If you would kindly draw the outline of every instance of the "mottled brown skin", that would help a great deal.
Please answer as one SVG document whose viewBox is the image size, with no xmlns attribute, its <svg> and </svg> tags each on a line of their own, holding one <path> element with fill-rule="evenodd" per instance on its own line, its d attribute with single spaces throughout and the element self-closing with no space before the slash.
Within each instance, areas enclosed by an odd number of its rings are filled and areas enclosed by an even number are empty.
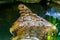
<svg viewBox="0 0 60 40">
<path fill-rule="evenodd" d="M 18 40 L 19 39 L 21 35 L 25 35 L 26 33 L 26 32 L 31 28 L 27 26 L 23 27 L 20 27 L 19 25 L 26 20 L 22 19 L 20 22 L 19 19 L 22 17 L 27 16 L 31 16 L 32 19 L 35 20 L 35 17 L 37 21 L 40 21 L 38 18 L 37 20 L 37 15 L 33 13 L 32 12 L 29 8 L 22 4 L 21 3 L 18 7 L 19 11 L 20 9 L 19 13 L 21 13 L 21 17 L 20 16 L 16 22 L 15 20 L 15 22 L 11 28 L 10 27 L 10 32 L 14 37 L 10 40 Z M 42 35 L 43 38 L 44 35 L 50 32 L 51 35 L 53 33 L 51 32 L 53 28 L 51 26 L 50 28 L 44 27 L 46 28 L 40 27 L 33 27 L 37 29 L 37 31 L 40 30 L 44 31 L 44 33 L 41 33 L 39 34 Z M 53 26 L 51 23 L 47 22 L 48 23 L 52 25 Z M 42 19 L 41 22 L 42 21 L 43 21 Z M 45 34 L 43 35 L 41 34 Z M 40 39 L 42 40 L 44 39 Z"/>
<path fill-rule="evenodd" d="M 30 29 L 28 27 L 26 28 L 27 27 L 20 28 L 19 26 L 22 21 L 17 20 L 16 22 L 15 20 L 15 22 L 11 28 L 10 29 L 10 33 L 14 36 L 16 34 L 12 33 L 17 30 L 17 35 L 16 36 L 11 39 L 13 40 L 17 40 L 19 37 L 19 35 L 23 35 L 26 31 L 26 30 Z M 28 12 L 29 14 L 29 9 L 25 6 L 22 4 L 21 3 L 18 7 L 19 11 L 20 9 L 21 16 L 25 16 L 29 15 Z M 19 18 L 18 17 L 18 19 L 19 19 Z"/>
</svg>

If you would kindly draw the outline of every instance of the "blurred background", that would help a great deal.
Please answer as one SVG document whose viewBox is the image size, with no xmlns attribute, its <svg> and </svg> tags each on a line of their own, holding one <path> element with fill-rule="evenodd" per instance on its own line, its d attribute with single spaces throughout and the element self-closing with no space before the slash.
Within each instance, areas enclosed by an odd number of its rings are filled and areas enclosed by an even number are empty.
<svg viewBox="0 0 60 40">
<path fill-rule="evenodd" d="M 0 40 L 10 40 L 11 36 L 12 36 L 9 31 L 9 29 L 18 18 L 20 16 L 19 12 L 17 8 L 20 3 L 21 5 L 21 3 L 26 5 L 28 7 L 35 13 L 39 16 L 43 17 L 45 19 L 55 25 L 56 25 L 56 26 L 58 29 L 58 33 L 57 34 L 52 36 L 53 38 L 53 40 L 60 40 L 60 0 L 0 0 Z"/>
</svg>

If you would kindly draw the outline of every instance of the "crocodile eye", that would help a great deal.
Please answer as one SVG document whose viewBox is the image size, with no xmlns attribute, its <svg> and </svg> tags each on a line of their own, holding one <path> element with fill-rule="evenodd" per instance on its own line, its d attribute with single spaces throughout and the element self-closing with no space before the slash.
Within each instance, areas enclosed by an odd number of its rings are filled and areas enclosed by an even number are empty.
<svg viewBox="0 0 60 40">
<path fill-rule="evenodd" d="M 42 18 L 41 21 L 43 21 Z"/>
</svg>

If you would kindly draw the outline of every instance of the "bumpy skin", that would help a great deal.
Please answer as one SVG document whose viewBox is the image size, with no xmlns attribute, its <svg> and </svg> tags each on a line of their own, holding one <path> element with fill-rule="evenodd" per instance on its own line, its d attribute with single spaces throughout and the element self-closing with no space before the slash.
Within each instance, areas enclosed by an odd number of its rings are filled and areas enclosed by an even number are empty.
<svg viewBox="0 0 60 40">
<path fill-rule="evenodd" d="M 31 37 L 35 36 L 40 40 L 48 40 L 46 39 L 48 34 L 52 35 L 52 30 L 55 30 L 56 30 L 56 26 L 52 25 L 51 23 L 40 17 L 32 12 L 29 8 L 22 4 L 21 3 L 18 7 L 19 11 L 20 9 L 19 13 L 21 13 L 21 18 L 20 16 L 16 22 L 15 20 L 15 22 L 11 28 L 10 27 L 10 32 L 13 36 L 11 40 L 22 40 L 23 38 L 27 38 L 29 35 L 30 37 L 33 36 Z M 54 28 L 55 28 L 55 29 L 54 29 Z"/>
</svg>

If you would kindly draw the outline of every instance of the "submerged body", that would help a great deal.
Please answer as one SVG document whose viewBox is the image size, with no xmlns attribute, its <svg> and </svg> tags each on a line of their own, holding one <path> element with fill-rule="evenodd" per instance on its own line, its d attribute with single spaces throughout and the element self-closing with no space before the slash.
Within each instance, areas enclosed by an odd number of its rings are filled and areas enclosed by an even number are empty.
<svg viewBox="0 0 60 40">
<path fill-rule="evenodd" d="M 52 25 L 51 23 L 40 17 L 32 12 L 29 8 L 22 4 L 21 3 L 18 7 L 19 11 L 20 9 L 21 17 L 18 18 L 18 19 L 10 29 L 10 33 L 13 35 L 12 40 L 47 40 L 47 36 L 48 34 L 52 36 L 52 30 L 56 30 L 56 26 Z M 50 40 L 52 40 L 51 37 Z"/>
</svg>

